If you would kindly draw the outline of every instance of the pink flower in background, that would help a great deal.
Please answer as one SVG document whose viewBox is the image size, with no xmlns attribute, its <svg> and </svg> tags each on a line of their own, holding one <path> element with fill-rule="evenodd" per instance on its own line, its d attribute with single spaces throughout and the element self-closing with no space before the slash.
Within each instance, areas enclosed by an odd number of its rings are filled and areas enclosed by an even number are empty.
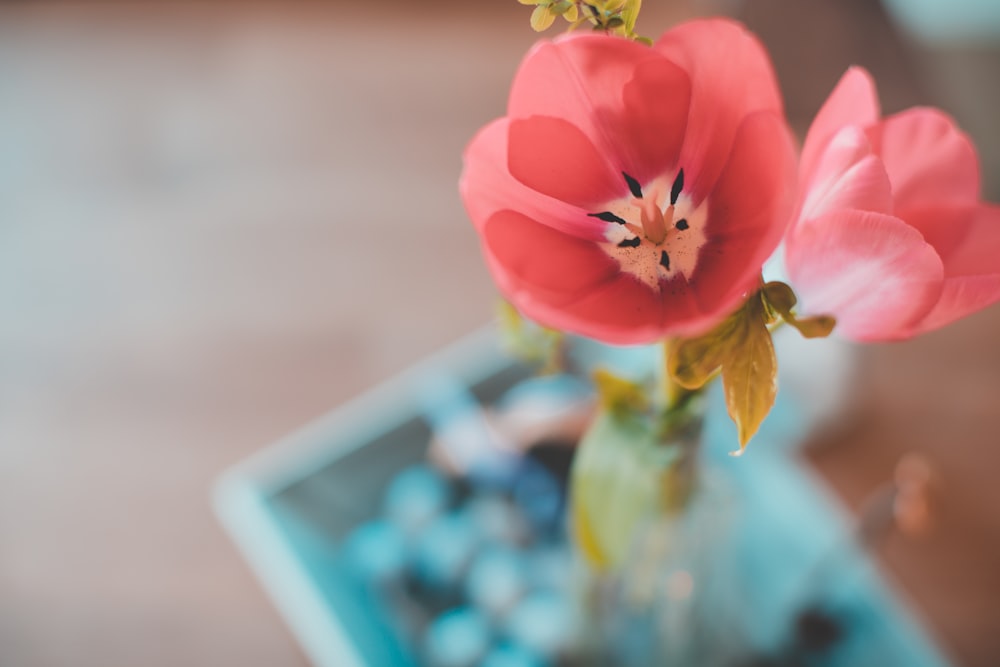
<svg viewBox="0 0 1000 667">
<path fill-rule="evenodd" d="M 833 314 L 837 319 L 837 332 L 856 341 L 901 340 L 942 326 L 1000 300 L 1000 206 L 979 202 L 979 163 L 973 146 L 946 115 L 931 108 L 914 108 L 881 120 L 874 84 L 865 70 L 854 67 L 846 73 L 810 127 L 801 156 L 799 211 L 786 239 L 786 267 L 804 312 Z"/>
<path fill-rule="evenodd" d="M 601 34 L 573 35 L 537 45 L 522 63 L 511 89 L 507 115 L 482 129 L 467 148 L 460 189 L 467 210 L 478 231 L 489 268 L 504 295 L 524 314 L 547 326 L 613 343 L 642 343 L 703 332 L 734 310 L 758 284 L 761 266 L 781 239 L 794 197 L 794 151 L 783 116 L 781 98 L 768 57 L 759 42 L 741 26 L 725 19 L 689 22 L 668 32 L 652 47 Z"/>
</svg>

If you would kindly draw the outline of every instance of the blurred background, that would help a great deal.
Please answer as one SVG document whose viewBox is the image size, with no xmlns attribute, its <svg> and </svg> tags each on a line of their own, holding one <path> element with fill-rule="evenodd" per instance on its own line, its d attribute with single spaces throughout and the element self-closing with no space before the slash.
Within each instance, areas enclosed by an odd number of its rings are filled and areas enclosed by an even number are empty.
<svg viewBox="0 0 1000 667">
<path fill-rule="evenodd" d="M 535 36 L 528 27 L 528 9 L 511 0 L 388 2 L 372 3 L 82 3 L 14 2 L 0 4 L 0 664 L 9 667 L 52 665 L 299 665 L 306 661 L 210 512 L 211 482 L 223 469 L 491 319 L 496 296 L 456 193 L 462 148 L 478 127 L 503 113 L 509 79 Z M 888 476 L 903 451 L 922 451 L 939 471 L 938 522 L 921 542 L 888 541 L 879 557 L 938 639 L 960 665 L 1000 665 L 1000 309 L 993 308 L 940 332 L 903 344 L 865 348 L 859 385 L 861 414 L 849 427 L 818 435 L 810 458 L 851 508 Z M 873 71 L 888 112 L 915 104 L 935 104 L 954 114 L 979 145 L 988 197 L 1000 199 L 1000 44 L 991 2 L 975 3 L 965 14 L 955 3 L 859 0 L 655 1 L 643 8 L 639 31 L 651 35 L 690 15 L 727 12 L 744 20 L 767 44 L 775 60 L 793 126 L 801 133 L 846 66 L 860 63 Z M 931 13 L 899 16 L 890 9 L 926 10 Z"/>
</svg>

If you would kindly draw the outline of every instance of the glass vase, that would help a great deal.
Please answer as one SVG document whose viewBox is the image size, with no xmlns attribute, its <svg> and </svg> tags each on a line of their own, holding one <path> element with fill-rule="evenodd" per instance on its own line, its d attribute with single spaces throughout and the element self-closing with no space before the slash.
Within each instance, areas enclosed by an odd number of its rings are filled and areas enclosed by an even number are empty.
<svg viewBox="0 0 1000 667">
<path fill-rule="evenodd" d="M 654 488 L 653 502 L 638 503 L 628 542 L 615 562 L 598 567 L 584 557 L 580 567 L 583 657 L 579 664 L 594 665 L 680 667 L 730 667 L 741 664 L 741 655 L 746 655 L 746 641 L 740 632 L 742 607 L 738 561 L 732 553 L 732 533 L 739 509 L 735 485 L 719 472 L 706 466 L 701 457 L 704 418 L 702 403 L 693 404 L 666 429 L 658 429 L 656 439 L 633 448 L 618 447 L 617 458 L 634 461 L 626 466 L 628 478 L 609 485 L 620 493 Z"/>
</svg>

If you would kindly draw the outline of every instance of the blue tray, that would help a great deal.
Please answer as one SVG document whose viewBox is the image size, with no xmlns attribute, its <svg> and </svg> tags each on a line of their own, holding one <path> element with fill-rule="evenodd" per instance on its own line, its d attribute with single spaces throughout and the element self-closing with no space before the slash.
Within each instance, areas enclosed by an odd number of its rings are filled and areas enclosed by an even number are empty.
<svg viewBox="0 0 1000 667">
<path fill-rule="evenodd" d="M 340 547 L 352 529 L 378 514 L 384 489 L 400 470 L 425 460 L 430 428 L 424 418 L 427 382 L 443 375 L 466 386 L 485 405 L 531 373 L 502 353 L 492 328 L 468 338 L 229 470 L 216 484 L 215 505 L 218 516 L 244 554 L 312 662 L 322 667 L 370 667 L 418 665 L 411 648 L 400 641 L 385 608 L 344 564 Z M 852 543 L 850 520 L 821 484 L 795 457 L 793 444 L 804 436 L 790 397 L 783 397 L 754 442 L 752 454 L 736 460 L 727 456 L 735 437 L 719 395 L 712 395 L 706 430 L 706 454 L 724 466 L 742 491 L 738 553 L 733 554 L 745 576 L 746 631 L 755 646 L 775 646 L 788 630 L 788 611 L 816 586 L 816 572 L 823 567 L 819 583 L 828 602 L 848 612 L 860 633 L 837 649 L 835 664 L 854 667 L 945 667 L 950 664 L 872 560 Z M 836 567 L 823 566 L 836 553 Z"/>
</svg>

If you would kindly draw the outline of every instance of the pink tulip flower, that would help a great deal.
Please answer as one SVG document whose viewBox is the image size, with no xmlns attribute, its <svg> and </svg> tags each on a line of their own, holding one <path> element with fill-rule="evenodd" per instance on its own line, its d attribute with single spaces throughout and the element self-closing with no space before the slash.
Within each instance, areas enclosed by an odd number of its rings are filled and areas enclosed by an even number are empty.
<svg viewBox="0 0 1000 667">
<path fill-rule="evenodd" d="M 761 266 L 779 243 L 794 203 L 795 157 L 773 69 L 761 44 L 739 24 L 726 20 L 703 20 L 683 24 L 668 32 L 652 47 L 604 34 L 574 34 L 537 45 L 525 58 L 512 84 L 507 115 L 482 129 L 467 147 L 460 189 L 467 211 L 480 235 L 487 264 L 502 293 L 523 313 L 544 325 L 611 343 L 649 343 L 669 336 L 703 333 L 739 306 L 758 284 Z"/>
<path fill-rule="evenodd" d="M 857 341 L 901 340 L 936 329 L 1000 300 L 1000 207 L 979 201 L 979 164 L 974 147 L 948 116 L 932 108 L 913 108 L 881 120 L 875 85 L 866 71 L 854 67 L 846 73 L 820 111 L 807 134 L 800 163 L 800 199 L 796 220 L 787 233 L 785 257 L 788 273 L 804 312 L 833 314 L 837 319 L 836 333 Z"/>
</svg>

